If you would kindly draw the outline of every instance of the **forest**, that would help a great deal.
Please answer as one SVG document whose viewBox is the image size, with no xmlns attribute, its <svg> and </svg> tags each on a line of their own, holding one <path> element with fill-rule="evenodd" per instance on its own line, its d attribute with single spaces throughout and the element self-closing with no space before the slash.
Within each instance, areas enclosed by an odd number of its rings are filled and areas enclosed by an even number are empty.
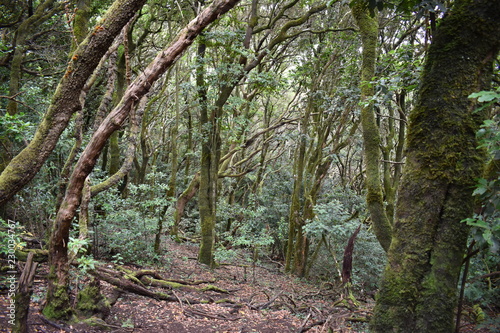
<svg viewBox="0 0 500 333">
<path fill-rule="evenodd" d="M 0 332 L 395 332 L 406 333 L 499 332 L 500 320 L 500 0 L 4 0 L 0 6 Z"/>
</svg>

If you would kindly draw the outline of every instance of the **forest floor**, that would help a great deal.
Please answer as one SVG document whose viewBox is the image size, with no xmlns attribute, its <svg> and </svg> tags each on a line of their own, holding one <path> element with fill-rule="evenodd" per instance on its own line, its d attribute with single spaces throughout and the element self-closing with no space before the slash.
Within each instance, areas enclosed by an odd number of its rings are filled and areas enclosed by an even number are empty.
<svg viewBox="0 0 500 333">
<path fill-rule="evenodd" d="M 284 274 L 279 264 L 271 261 L 258 263 L 255 267 L 244 258 L 229 265 L 221 265 L 215 269 L 210 269 L 195 260 L 198 248 L 195 244 L 179 244 L 168 240 L 165 245 L 165 264 L 155 269 L 162 277 L 171 281 L 191 281 L 193 285 L 167 291 L 175 298 L 169 301 L 161 300 L 124 291 L 114 304 L 104 321 L 100 321 L 100 327 L 92 327 L 81 324 L 72 325 L 50 322 L 44 319 L 40 313 L 46 285 L 47 265 L 40 266 L 37 272 L 28 322 L 30 332 L 144 332 L 199 333 L 248 332 L 273 333 L 290 332 L 368 332 L 367 323 L 371 315 L 374 301 L 371 297 L 356 296 L 356 303 L 342 296 L 343 292 L 329 283 L 313 283 Z M 10 332 L 6 307 L 7 295 L 2 291 L 0 295 L 0 332 Z M 461 332 L 500 332 L 495 328 L 477 330 L 474 325 L 464 322 Z M 103 293 L 108 296 L 112 296 L 114 287 L 109 283 L 101 282 Z M 129 269 L 147 269 L 130 266 Z M 160 288 L 148 287 L 152 290 Z M 111 262 L 108 267 L 114 267 Z"/>
</svg>

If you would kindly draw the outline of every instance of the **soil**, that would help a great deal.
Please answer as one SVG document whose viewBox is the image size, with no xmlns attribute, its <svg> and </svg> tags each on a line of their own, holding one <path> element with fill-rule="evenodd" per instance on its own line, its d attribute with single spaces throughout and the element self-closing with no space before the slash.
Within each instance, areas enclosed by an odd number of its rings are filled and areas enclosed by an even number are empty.
<svg viewBox="0 0 500 333">
<path fill-rule="evenodd" d="M 210 333 L 257 332 L 264 333 L 299 332 L 368 332 L 368 321 L 371 315 L 374 302 L 373 298 L 357 291 L 355 300 L 341 296 L 344 292 L 331 283 L 299 279 L 284 273 L 279 263 L 271 261 L 261 261 L 255 266 L 244 257 L 229 264 L 223 264 L 213 270 L 195 261 L 198 245 L 186 243 L 180 244 L 168 240 L 165 245 L 165 254 L 159 267 L 140 267 L 156 270 L 163 278 L 187 281 L 205 281 L 194 287 L 199 288 L 210 285 L 223 289 L 228 292 L 212 291 L 197 291 L 187 288 L 176 289 L 169 291 L 177 301 L 162 301 L 126 292 L 123 292 L 99 326 L 91 326 L 84 324 L 71 324 L 47 321 L 40 313 L 45 293 L 47 266 L 42 264 L 37 271 L 28 322 L 30 332 L 133 332 Z M 7 316 L 7 293 L 4 289 L 0 293 L 0 332 L 11 332 Z M 464 321 L 460 332 L 500 332 L 499 328 L 492 327 L 479 329 L 473 324 Z M 88 281 L 83 277 L 77 279 L 75 274 L 71 288 L 73 295 Z M 113 294 L 114 286 L 101 281 L 102 292 L 108 297 Z M 202 304 L 188 304 L 186 300 L 199 300 Z M 126 266 L 131 269 L 140 269 L 132 265 Z M 113 267 L 113 263 L 108 263 L 109 268 Z"/>
</svg>

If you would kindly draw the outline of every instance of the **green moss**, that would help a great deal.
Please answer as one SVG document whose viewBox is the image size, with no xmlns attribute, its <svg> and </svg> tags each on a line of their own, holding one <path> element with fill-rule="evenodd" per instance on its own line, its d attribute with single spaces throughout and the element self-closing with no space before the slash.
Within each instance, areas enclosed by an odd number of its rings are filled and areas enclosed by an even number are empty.
<svg viewBox="0 0 500 333">
<path fill-rule="evenodd" d="M 72 310 L 70 306 L 70 301 L 66 286 L 56 286 L 51 298 L 48 297 L 47 302 L 42 312 L 44 316 L 50 319 L 68 320 L 72 314 Z"/>
<path fill-rule="evenodd" d="M 99 282 L 95 280 L 78 293 L 77 298 L 77 304 L 76 309 L 78 316 L 83 317 L 91 317 L 96 315 L 101 317 L 105 317 L 109 314 L 110 308 L 110 304 L 101 293 L 100 288 Z"/>
<path fill-rule="evenodd" d="M 87 318 L 80 322 L 83 324 L 91 327 L 95 327 L 100 329 L 109 330 L 111 329 L 109 325 L 102 319 L 97 317 L 89 317 L 91 318 Z"/>
</svg>

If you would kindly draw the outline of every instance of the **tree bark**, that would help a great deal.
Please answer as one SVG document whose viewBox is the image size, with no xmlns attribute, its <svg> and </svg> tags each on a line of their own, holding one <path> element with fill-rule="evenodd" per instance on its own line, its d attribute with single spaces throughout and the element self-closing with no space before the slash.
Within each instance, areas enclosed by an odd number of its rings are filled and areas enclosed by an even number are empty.
<svg viewBox="0 0 500 333">
<path fill-rule="evenodd" d="M 372 332 L 452 332 L 454 327 L 453 317 L 457 302 L 457 285 L 469 230 L 466 224 L 459 222 L 472 214 L 473 206 L 472 192 L 476 178 L 480 177 L 484 164 L 484 158 L 479 150 L 475 134 L 484 118 L 483 114 L 474 111 L 477 105 L 467 97 L 473 92 L 485 89 L 491 80 L 492 62 L 497 55 L 500 44 L 500 1 L 477 0 L 456 1 L 450 13 L 438 26 L 428 53 L 416 106 L 410 116 L 407 145 L 407 156 L 397 202 L 393 237 L 388 256 L 388 264 L 385 271 L 371 326 Z"/>
<path fill-rule="evenodd" d="M 20 276 L 15 298 L 16 302 L 15 315 L 15 323 L 12 332 L 17 333 L 24 333 L 28 332 L 28 319 L 30 303 L 30 299 L 34 289 L 31 288 L 35 275 L 36 269 L 38 263 L 33 261 L 34 254 L 31 251 L 28 255 L 22 274 Z"/>
<path fill-rule="evenodd" d="M 194 197 L 197 192 L 199 188 L 200 182 L 199 183 L 200 174 L 196 173 L 189 184 L 185 191 L 178 197 L 174 213 L 174 224 L 173 228 L 175 231 L 171 233 L 174 235 L 178 235 L 178 231 L 180 222 L 184 214 L 185 207 L 188 202 Z"/>
</svg>

